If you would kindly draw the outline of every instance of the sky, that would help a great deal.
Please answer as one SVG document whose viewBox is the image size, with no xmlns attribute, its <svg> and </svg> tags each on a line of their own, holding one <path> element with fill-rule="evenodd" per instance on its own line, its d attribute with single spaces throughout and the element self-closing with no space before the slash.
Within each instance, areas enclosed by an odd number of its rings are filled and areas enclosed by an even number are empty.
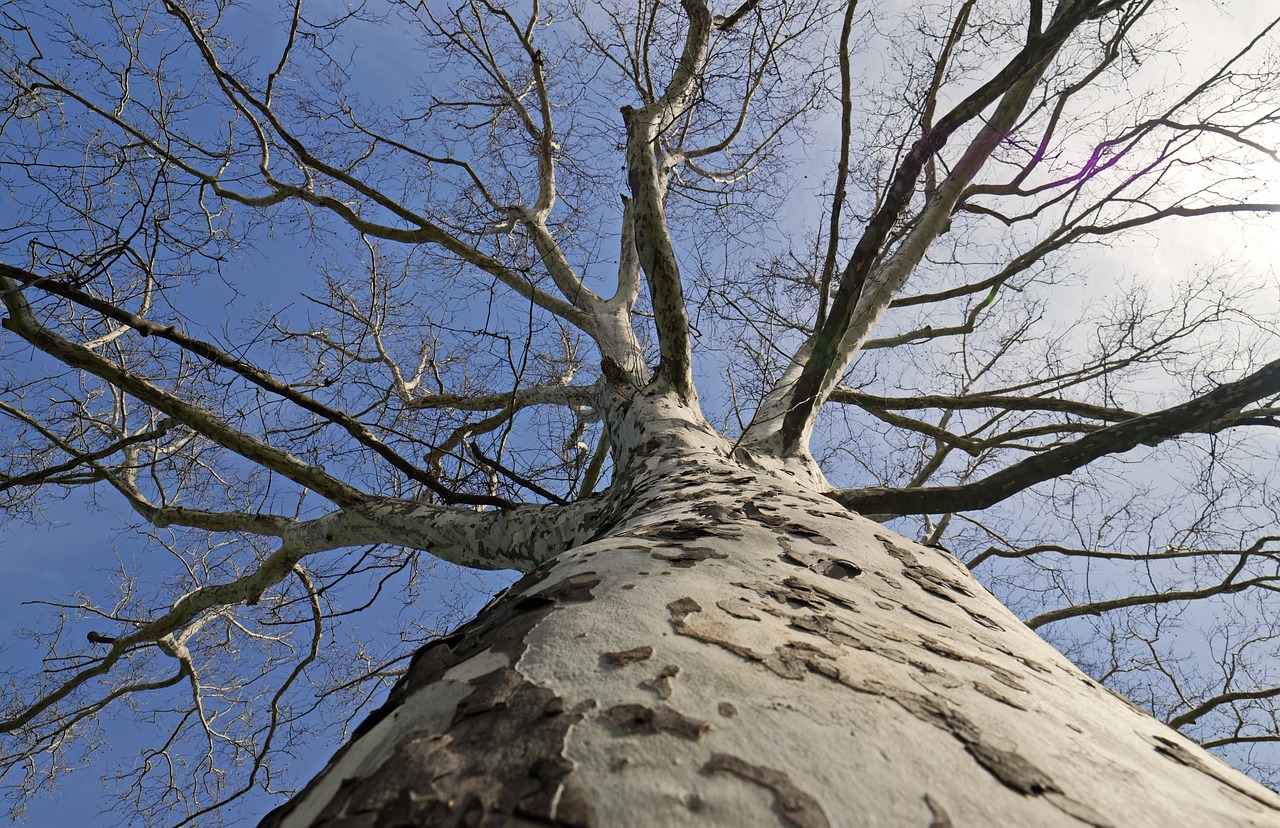
<svg viewBox="0 0 1280 828">
<path fill-rule="evenodd" d="M 29 624 L 37 609 L 26 602 L 33 597 L 61 598 L 106 577 L 117 555 L 127 560 L 144 560 L 156 552 L 116 524 L 122 506 L 108 494 L 94 504 L 77 497 L 48 503 L 39 523 L 0 523 L 0 559 L 6 564 L 6 577 L 0 580 L 0 626 L 10 630 Z M 1244 227 L 1230 218 L 1198 223 L 1193 231 L 1175 222 L 1145 243 L 1137 242 L 1099 254 L 1099 268 L 1109 271 L 1133 269 L 1155 279 L 1184 271 L 1186 264 L 1225 255 L 1265 274 L 1280 257 L 1280 221 L 1272 219 Z M 261 239 L 258 264 L 269 263 L 272 279 L 259 281 L 239 297 L 224 285 L 206 282 L 199 300 L 208 308 L 227 309 L 211 321 L 211 328 L 248 319 L 262 303 L 282 312 L 298 306 L 297 293 L 313 282 L 314 255 L 287 238 Z M 85 768 L 64 780 L 56 795 L 34 801 L 27 817 L 29 825 L 109 825 L 117 822 L 99 813 L 103 795 L 93 768 Z M 1242 41 L 1241 34 L 1276 12 L 1271 3 L 1260 0 L 1231 0 L 1221 4 L 1183 2 L 1180 16 L 1187 20 L 1187 35 L 1220 46 Z M 398 66 L 389 56 L 403 53 L 401 48 L 379 48 L 388 44 L 368 43 L 357 58 L 381 66 L 376 76 L 393 83 Z M 26 639 L 14 638 L 0 652 L 0 664 L 29 663 L 36 654 Z M 1203 52 L 1191 51 L 1181 56 L 1181 69 L 1189 77 L 1201 74 L 1207 64 Z M 126 756 L 133 744 L 129 728 L 116 726 L 108 735 L 116 750 Z M 334 749 L 333 745 L 318 745 L 307 755 L 317 769 Z M 375 617 L 364 623 L 374 628 L 396 623 L 395 616 Z M 264 799 L 256 798 L 247 805 L 249 812 L 265 810 Z M 1280 309 L 1280 293 L 1275 294 L 1268 310 Z M 1280 201 L 1280 163 L 1274 176 Z M 483 598 L 478 592 L 470 597 L 473 607 Z M 435 597 L 427 592 L 420 601 L 428 605 Z M 5 351 L 4 359 L 21 358 Z M 500 579 L 488 582 L 496 590 Z M 298 769 L 304 779 L 311 773 Z"/>
</svg>

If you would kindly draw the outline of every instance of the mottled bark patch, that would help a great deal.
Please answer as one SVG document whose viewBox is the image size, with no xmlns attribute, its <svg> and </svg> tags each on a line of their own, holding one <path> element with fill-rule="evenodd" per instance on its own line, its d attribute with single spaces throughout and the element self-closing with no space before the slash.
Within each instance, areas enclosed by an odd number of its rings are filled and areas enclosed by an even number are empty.
<svg viewBox="0 0 1280 828">
<path fill-rule="evenodd" d="M 595 824 L 592 806 L 573 778 L 573 764 L 560 755 L 569 727 L 581 717 L 564 712 L 561 700 L 549 689 L 538 687 L 510 669 L 501 669 L 473 681 L 477 688 L 447 733 L 406 738 L 377 772 L 365 778 L 347 779 L 314 823 L 319 828 L 372 828 L 376 826 L 438 826 L 503 824 L 512 817 L 558 825 L 587 827 Z M 519 745 L 519 752 L 503 750 L 502 746 Z M 482 715 L 499 709 L 499 715 Z"/>
<path fill-rule="evenodd" d="M 693 546 L 677 547 L 657 546 L 650 553 L 653 558 L 669 562 L 674 566 L 683 568 L 692 567 L 697 563 L 709 559 L 725 559 L 729 556 L 726 552 L 705 546 Z"/>
<path fill-rule="evenodd" d="M 667 732 L 691 740 L 698 740 L 711 729 L 709 724 L 687 716 L 665 705 L 653 708 L 637 704 L 622 704 L 610 708 L 604 711 L 604 717 L 625 734 L 653 735 Z"/>
<path fill-rule="evenodd" d="M 785 772 L 769 767 L 749 763 L 742 759 L 728 754 L 714 753 L 702 769 L 708 774 L 718 772 L 727 773 L 769 789 L 774 794 L 778 810 L 787 823 L 798 828 L 830 828 L 830 822 L 816 799 L 795 785 Z"/>
<path fill-rule="evenodd" d="M 1048 775 L 1014 750 L 993 743 L 974 722 L 954 708 L 940 700 L 927 696 L 883 688 L 871 688 L 864 685 L 854 688 L 876 693 L 897 704 L 917 718 L 950 734 L 963 744 L 967 752 L 996 779 L 1011 789 L 1027 795 L 1063 792 Z"/>
<path fill-rule="evenodd" d="M 623 651 L 601 653 L 603 658 L 611 665 L 621 667 L 650 658 L 653 653 L 653 647 L 645 645 Z"/>
<path fill-rule="evenodd" d="M 689 622 L 689 616 L 702 611 L 702 607 L 692 598 L 682 598 L 668 604 L 672 625 L 677 633 L 711 643 L 760 664 L 783 678 L 801 680 L 811 673 L 825 676 L 857 691 L 877 695 L 895 703 L 920 720 L 949 734 L 960 742 L 976 762 L 1007 787 L 1026 795 L 1060 794 L 1060 790 L 1050 777 L 1010 746 L 1000 745 L 982 733 L 975 723 L 942 700 L 841 673 L 836 663 L 836 655 L 811 644 L 794 640 L 775 646 L 771 652 L 760 653 L 714 633 L 701 630 Z M 789 627 L 819 636 L 839 646 L 848 646 L 903 658 L 899 652 L 860 641 L 852 633 L 852 628 L 827 615 L 796 615 L 789 619 Z M 949 659 L 974 663 L 990 670 L 995 679 L 1022 690 L 1015 673 L 983 659 L 973 657 L 929 636 L 920 635 L 904 642 Z M 785 598 L 792 606 L 811 607 L 814 602 L 806 595 L 791 595 L 785 590 L 774 599 Z M 921 672 L 938 672 L 931 664 L 912 662 Z"/>
<path fill-rule="evenodd" d="M 680 668 L 676 665 L 665 665 L 655 678 L 641 682 L 641 686 L 651 689 L 663 700 L 669 699 L 673 691 L 672 679 L 679 674 Z"/>
<path fill-rule="evenodd" d="M 668 523 L 660 523 L 641 526 L 618 533 L 617 537 L 637 538 L 652 540 L 677 546 L 682 546 L 690 542 L 712 538 L 731 540 L 740 540 L 741 532 L 731 526 L 700 520 L 685 519 Z"/>
<path fill-rule="evenodd" d="M 473 691 L 458 704 L 451 727 L 446 734 L 412 737 L 394 748 L 392 755 L 367 777 L 345 780 L 315 824 L 333 828 L 353 828 L 378 825 L 480 824 L 468 821 L 490 814 L 518 815 L 577 826 L 592 825 L 591 809 L 570 778 L 573 765 L 561 756 L 567 730 L 581 715 L 564 713 L 564 703 L 550 690 L 533 685 L 516 671 L 503 668 L 469 680 Z M 593 572 L 578 573 L 531 595 L 529 591 L 540 586 L 555 564 L 549 563 L 524 576 L 456 632 L 420 648 L 385 703 L 354 730 L 351 741 L 330 760 L 333 767 L 351 747 L 415 693 L 442 680 L 450 669 L 489 651 L 507 656 L 507 664 L 515 664 L 525 649 L 527 635 L 557 606 L 590 600 L 602 577 Z M 325 779 L 323 772 L 300 794 L 263 818 L 261 828 L 277 826 Z M 517 757 L 492 745 L 521 745 Z"/>
<path fill-rule="evenodd" d="M 823 533 L 811 527 L 794 521 L 784 515 L 767 513 L 754 503 L 749 502 L 744 505 L 743 512 L 752 522 L 772 529 L 778 536 L 779 543 L 785 546 L 791 539 L 800 539 L 814 545 L 833 548 L 837 544 Z"/>
<path fill-rule="evenodd" d="M 902 574 L 926 592 L 950 602 L 956 602 L 953 593 L 972 598 L 972 593 L 964 584 L 935 568 L 922 564 L 915 553 L 896 543 L 887 536 L 876 534 L 875 536 L 882 544 L 890 555 L 900 561 L 903 567 Z"/>
<path fill-rule="evenodd" d="M 862 569 L 852 562 L 845 559 L 810 553 L 799 550 L 784 538 L 779 537 L 778 542 L 783 551 L 778 558 L 783 562 L 793 566 L 806 568 L 820 575 L 837 580 L 850 580 L 862 574 Z"/>
</svg>

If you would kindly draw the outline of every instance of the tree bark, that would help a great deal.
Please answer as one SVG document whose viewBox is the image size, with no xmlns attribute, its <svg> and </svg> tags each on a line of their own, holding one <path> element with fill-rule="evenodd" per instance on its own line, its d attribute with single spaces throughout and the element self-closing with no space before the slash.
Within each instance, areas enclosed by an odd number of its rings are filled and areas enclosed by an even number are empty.
<svg viewBox="0 0 1280 828">
<path fill-rule="evenodd" d="M 727 445 L 710 438 L 702 445 L 658 446 L 615 483 L 617 516 L 597 537 L 532 571 L 457 632 L 422 649 L 384 706 L 372 715 L 305 790 L 262 821 L 269 828 L 439 825 L 1008 826 L 1280 825 L 1280 798 L 1081 673 L 1000 604 L 948 552 L 919 545 L 840 506 L 800 476 L 731 460 Z"/>
</svg>

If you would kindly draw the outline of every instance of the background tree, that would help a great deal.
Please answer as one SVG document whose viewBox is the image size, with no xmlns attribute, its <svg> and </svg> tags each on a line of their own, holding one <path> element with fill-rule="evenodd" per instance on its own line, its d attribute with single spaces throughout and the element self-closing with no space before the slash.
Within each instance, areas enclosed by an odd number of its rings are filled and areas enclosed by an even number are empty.
<svg viewBox="0 0 1280 828">
<path fill-rule="evenodd" d="M 1151 0 L 808 2 L 569 4 L 293 4 L 268 17 L 256 7 L 169 1 L 90 7 L 5 6 L 2 245 L 4 498 L 7 520 L 40 521 L 44 503 L 81 491 L 109 515 L 126 506 L 139 555 L 122 559 L 110 586 L 52 600 L 30 636 L 42 660 L 14 670 L 3 701 L 1 766 L 17 812 L 131 716 L 148 726 L 141 749 L 108 768 L 125 821 L 203 825 L 234 801 L 292 788 L 291 763 L 368 715 L 328 771 L 268 821 L 478 818 L 495 812 L 570 824 L 645 819 L 819 825 L 861 814 L 891 822 L 1135 824 L 1164 808 L 1218 824 L 1273 820 L 1280 800 L 1102 689 L 1121 689 L 1171 726 L 1273 782 L 1277 634 L 1265 603 L 1280 582 L 1274 467 L 1280 386 L 1274 283 L 1211 254 L 1172 276 L 1153 254 L 1117 259 L 1167 223 L 1255 234 L 1260 226 L 1221 222 L 1272 214 L 1278 89 L 1272 24 L 1247 33 L 1204 71 L 1180 66 L 1179 10 Z M 474 621 L 442 639 L 463 609 L 422 584 L 470 570 L 514 570 L 525 575 Z M 375 641 L 352 620 L 391 603 L 398 635 Z M 968 571 L 1094 677 L 1087 679 L 1008 615 Z"/>
</svg>

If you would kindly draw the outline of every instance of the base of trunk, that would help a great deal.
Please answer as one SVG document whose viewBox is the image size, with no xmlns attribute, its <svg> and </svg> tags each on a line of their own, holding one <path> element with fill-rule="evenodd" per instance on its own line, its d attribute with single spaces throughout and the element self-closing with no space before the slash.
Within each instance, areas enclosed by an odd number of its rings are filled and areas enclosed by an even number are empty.
<svg viewBox="0 0 1280 828">
<path fill-rule="evenodd" d="M 268 826 L 526 825 L 617 826 L 1058 826 L 1280 825 L 1280 798 L 1088 678 L 1008 612 L 950 554 L 909 541 L 784 477 L 761 476 L 727 464 L 691 465 L 687 460 L 655 471 L 617 528 L 524 578 L 464 629 L 423 649 L 389 699 L 306 790 L 263 822 Z"/>
</svg>

